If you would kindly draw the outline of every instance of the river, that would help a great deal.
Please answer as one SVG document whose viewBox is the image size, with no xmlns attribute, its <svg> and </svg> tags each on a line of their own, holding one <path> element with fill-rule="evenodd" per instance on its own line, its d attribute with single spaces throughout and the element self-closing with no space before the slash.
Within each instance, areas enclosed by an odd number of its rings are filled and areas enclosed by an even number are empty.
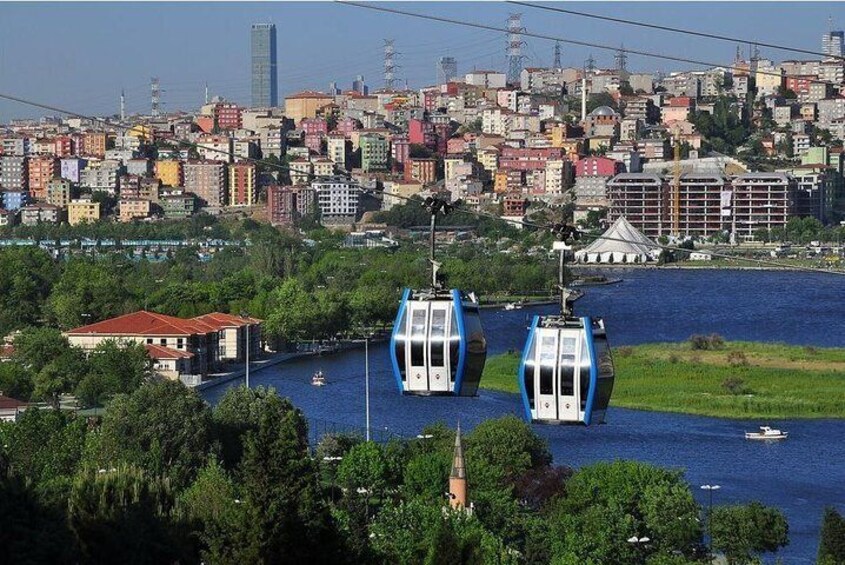
<svg viewBox="0 0 845 565">
<path fill-rule="evenodd" d="M 757 501 L 784 509 L 790 524 L 790 545 L 776 555 L 788 563 L 814 563 L 823 508 L 830 503 L 845 512 L 845 421 L 816 420 L 764 422 L 791 432 L 786 442 L 771 444 L 744 441 L 742 431 L 754 429 L 763 422 L 748 422 L 612 408 L 612 399 L 606 425 L 590 427 L 536 426 L 536 431 L 547 439 L 556 463 L 578 467 L 601 460 L 634 459 L 683 470 L 701 504 L 708 501 L 699 484 L 720 484 L 714 504 Z M 719 333 L 727 339 L 761 341 L 820 346 L 845 346 L 845 276 L 771 271 L 736 271 L 632 270 L 613 273 L 625 280 L 619 284 L 588 288 L 586 296 L 576 303 L 576 314 L 604 316 L 613 346 L 662 341 L 681 341 L 696 333 Z M 364 351 L 357 350 L 283 364 L 252 374 L 251 385 L 272 385 L 306 413 L 315 435 L 327 430 L 364 429 Z M 485 419 L 508 414 L 521 415 L 517 396 L 482 390 L 477 398 L 420 398 L 399 396 L 392 376 L 386 343 L 370 348 L 370 396 L 371 428 L 378 437 L 394 434 L 407 437 L 418 434 L 424 425 L 441 420 L 454 427 L 458 420 L 468 429 Z M 553 311 L 555 307 L 546 306 L 513 311 L 484 311 L 482 316 L 491 355 L 523 347 L 530 315 Z M 330 385 L 320 389 L 310 385 L 310 377 L 318 367 L 327 375 Z M 232 383 L 203 390 L 206 399 L 214 403 Z"/>
</svg>

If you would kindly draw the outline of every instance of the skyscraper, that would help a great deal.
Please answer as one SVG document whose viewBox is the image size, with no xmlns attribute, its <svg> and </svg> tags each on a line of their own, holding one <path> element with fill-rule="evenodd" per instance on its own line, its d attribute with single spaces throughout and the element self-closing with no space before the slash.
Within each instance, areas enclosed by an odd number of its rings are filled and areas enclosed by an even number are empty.
<svg viewBox="0 0 845 565">
<path fill-rule="evenodd" d="M 453 57 L 440 57 L 437 66 L 437 84 L 445 84 L 454 80 L 457 76 L 457 60 Z"/>
<path fill-rule="evenodd" d="M 274 24 L 253 24 L 251 30 L 252 89 L 252 107 L 259 107 L 278 106 L 276 44 L 276 29 Z"/>
<path fill-rule="evenodd" d="M 823 34 L 822 43 L 822 52 L 828 56 L 839 57 L 845 55 L 845 49 L 843 49 L 843 43 L 845 43 L 845 32 L 838 30 L 832 30 Z"/>
</svg>

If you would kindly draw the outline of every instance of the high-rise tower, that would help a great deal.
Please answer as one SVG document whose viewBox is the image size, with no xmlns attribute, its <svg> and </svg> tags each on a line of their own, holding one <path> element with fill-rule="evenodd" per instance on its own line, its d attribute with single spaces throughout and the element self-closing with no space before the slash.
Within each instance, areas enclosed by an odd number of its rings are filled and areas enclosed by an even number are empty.
<svg viewBox="0 0 845 565">
<path fill-rule="evenodd" d="M 833 25 L 832 18 L 828 18 L 829 27 L 828 31 L 823 34 L 822 41 L 822 52 L 826 55 L 832 57 L 842 57 L 845 52 L 845 33 L 841 30 L 834 30 Z"/>
<path fill-rule="evenodd" d="M 261 23 L 251 25 L 251 83 L 252 107 L 273 107 L 278 105 L 277 57 L 276 48 L 276 29 L 275 24 L 265 24 Z"/>
<path fill-rule="evenodd" d="M 437 84 L 440 85 L 453 81 L 457 76 L 457 60 L 453 57 L 440 57 L 437 66 Z"/>
</svg>

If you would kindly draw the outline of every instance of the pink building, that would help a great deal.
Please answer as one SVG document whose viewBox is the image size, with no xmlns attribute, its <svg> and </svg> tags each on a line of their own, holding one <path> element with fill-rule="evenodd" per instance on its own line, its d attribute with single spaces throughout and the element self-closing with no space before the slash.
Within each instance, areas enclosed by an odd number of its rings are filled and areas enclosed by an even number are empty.
<svg viewBox="0 0 845 565">
<path fill-rule="evenodd" d="M 334 131 L 341 133 L 348 139 L 350 138 L 352 133 L 360 129 L 358 121 L 351 117 L 348 117 L 338 120 L 336 127 Z"/>
<path fill-rule="evenodd" d="M 68 136 L 59 136 L 54 139 L 54 155 L 60 158 L 64 158 L 72 156 L 74 153 L 74 146 L 72 138 Z"/>
<path fill-rule="evenodd" d="M 408 139 L 411 144 L 422 145 L 433 148 L 436 146 L 437 141 L 435 136 L 434 127 L 431 123 L 423 120 L 415 119 L 411 119 L 408 123 Z"/>
<path fill-rule="evenodd" d="M 237 104 L 231 103 L 218 103 L 213 108 L 213 117 L 219 130 L 230 130 L 242 128 L 242 109 Z"/>
<path fill-rule="evenodd" d="M 410 143 L 407 136 L 401 135 L 397 135 L 392 138 L 391 143 L 391 158 L 394 163 L 403 164 L 408 160 L 410 151 Z"/>
<path fill-rule="evenodd" d="M 528 172 L 538 170 L 545 170 L 547 161 L 552 160 L 560 160 L 565 158 L 565 150 L 561 148 L 517 148 L 506 146 L 501 149 L 499 160 L 499 170 L 508 170 Z"/>
<path fill-rule="evenodd" d="M 297 211 L 296 192 L 289 187 L 285 187 L 278 185 L 271 185 L 267 187 L 267 208 L 269 220 L 272 225 L 289 225 L 293 224 L 297 216 Z"/>
<path fill-rule="evenodd" d="M 611 177 L 624 172 L 624 163 L 605 157 L 597 156 L 599 157 L 587 157 L 580 159 L 576 162 L 575 171 L 576 177 L 593 177 L 597 176 L 606 177 Z"/>
</svg>

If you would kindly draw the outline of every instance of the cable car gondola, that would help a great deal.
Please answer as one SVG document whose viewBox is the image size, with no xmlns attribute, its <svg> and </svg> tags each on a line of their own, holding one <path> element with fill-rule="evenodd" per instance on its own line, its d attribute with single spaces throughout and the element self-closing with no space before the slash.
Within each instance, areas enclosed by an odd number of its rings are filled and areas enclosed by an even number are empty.
<svg viewBox="0 0 845 565">
<path fill-rule="evenodd" d="M 486 339 L 481 325 L 478 301 L 473 293 L 465 293 L 457 289 L 446 289 L 438 272 L 440 265 L 435 259 L 434 251 L 436 220 L 437 213 L 449 214 L 453 206 L 443 200 L 429 197 L 423 204 L 431 213 L 430 234 L 430 262 L 432 269 L 432 288 L 424 290 L 405 289 L 393 328 L 390 351 L 394 374 L 400 393 L 412 395 L 439 395 L 472 396 L 476 395 L 486 359 Z"/>
<path fill-rule="evenodd" d="M 529 421 L 537 423 L 594 424 L 603 423 L 614 383 L 614 368 L 603 320 L 589 317 L 576 317 L 573 313 L 573 303 L 580 295 L 566 288 L 564 267 L 566 250 L 571 249 L 562 240 L 553 247 L 561 253 L 559 279 L 561 294 L 561 311 L 559 315 L 534 316 L 519 367 L 518 379 L 526 417 Z M 562 230 L 565 237 L 577 234 L 572 228 Z"/>
</svg>

